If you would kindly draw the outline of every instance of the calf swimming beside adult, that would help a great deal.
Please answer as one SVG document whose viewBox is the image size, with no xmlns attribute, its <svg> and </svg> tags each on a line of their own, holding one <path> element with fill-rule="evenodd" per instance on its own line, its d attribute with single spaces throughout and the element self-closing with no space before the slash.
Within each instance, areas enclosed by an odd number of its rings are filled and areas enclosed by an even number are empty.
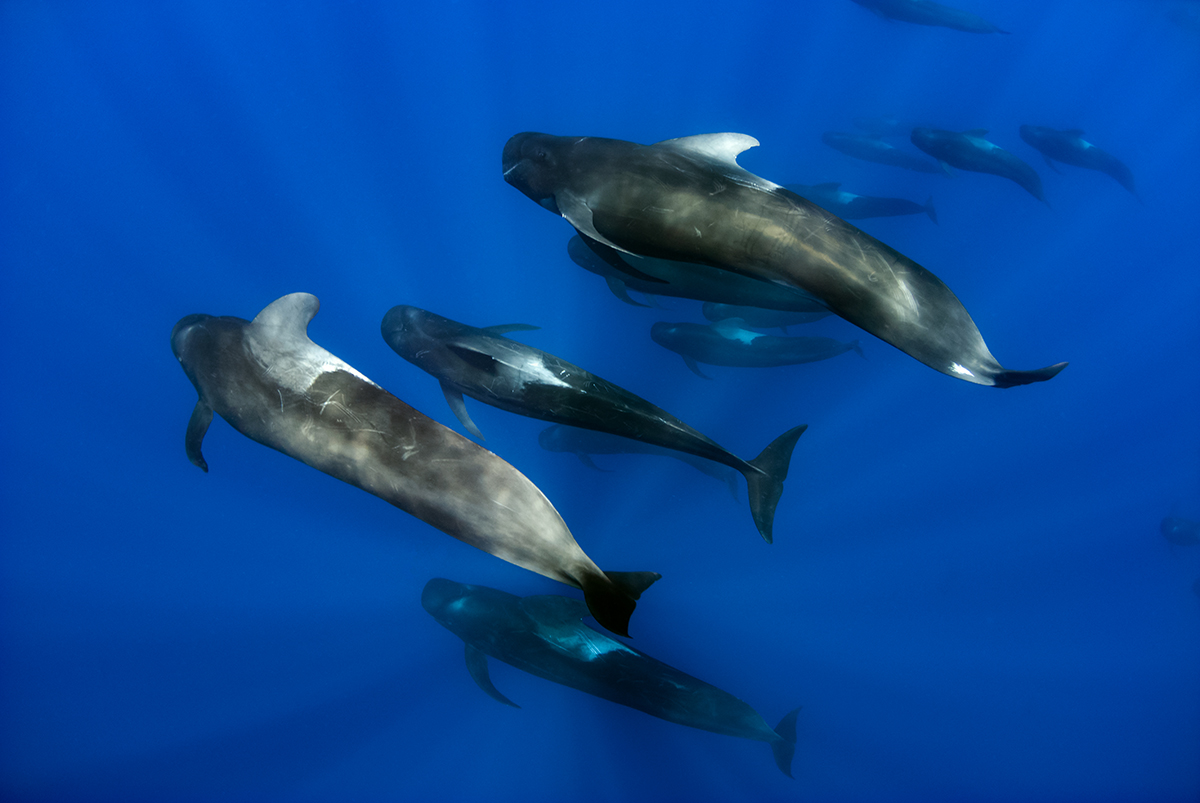
<svg viewBox="0 0 1200 803">
<path fill-rule="evenodd" d="M 177 322 L 171 337 L 172 350 L 200 395 L 186 432 L 186 451 L 191 462 L 208 472 L 200 447 L 215 412 L 242 434 L 380 498 L 452 536 L 514 564 L 583 590 L 589 609 L 603 626 L 624 636 L 639 594 L 660 577 L 653 572 L 605 573 L 581 550 L 553 505 L 527 477 L 499 457 L 418 412 L 309 339 L 306 329 L 320 307 L 316 296 L 297 292 L 274 301 L 253 320 L 192 314 Z"/>
<path fill-rule="evenodd" d="M 503 149 L 504 179 L 536 202 L 565 218 L 582 234 L 617 249 L 642 256 L 704 264 L 801 289 L 820 299 L 831 311 L 943 373 L 981 385 L 1006 387 L 1048 380 L 1058 373 L 1066 363 L 1031 371 L 1008 371 L 993 357 L 966 309 L 948 288 L 928 270 L 846 222 L 788 190 L 742 169 L 735 160 L 739 153 L 759 143 L 750 136 L 728 133 L 686 137 L 647 146 L 620 140 L 524 133 L 512 137 Z"/>
</svg>

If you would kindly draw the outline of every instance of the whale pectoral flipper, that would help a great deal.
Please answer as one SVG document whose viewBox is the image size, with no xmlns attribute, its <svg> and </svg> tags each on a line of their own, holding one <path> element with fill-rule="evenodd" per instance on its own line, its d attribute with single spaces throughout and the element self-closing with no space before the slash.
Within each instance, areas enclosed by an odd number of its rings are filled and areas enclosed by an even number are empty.
<svg viewBox="0 0 1200 803">
<path fill-rule="evenodd" d="M 481 440 L 486 440 L 480 431 L 469 416 L 461 393 L 444 381 L 440 383 L 445 398 L 452 411 L 467 430 L 473 435 Z"/>
<path fill-rule="evenodd" d="M 793 452 L 799 437 L 807 430 L 807 425 L 800 425 L 785 432 L 765 448 L 759 456 L 749 463 L 752 470 L 745 471 L 752 516 L 761 535 L 767 543 L 773 543 L 773 518 L 788 473 Z"/>
<path fill-rule="evenodd" d="M 1067 361 L 1047 367 L 1030 371 L 1015 371 L 1007 370 L 997 373 L 993 378 L 994 387 L 1005 388 L 1049 380 L 1055 376 L 1068 365 Z"/>
<path fill-rule="evenodd" d="M 786 776 L 792 778 L 791 765 L 794 754 L 796 739 L 796 722 L 800 708 L 796 708 L 784 716 L 775 728 L 775 733 L 781 737 L 780 741 L 772 742 L 771 746 L 777 766 Z"/>
<path fill-rule="evenodd" d="M 696 361 L 691 356 L 681 355 L 687 367 L 698 376 L 707 380 L 713 379 L 701 372 Z"/>
<path fill-rule="evenodd" d="M 590 455 L 582 452 L 576 452 L 576 454 L 581 463 L 590 468 L 600 472 L 611 473 L 611 470 L 600 468 L 593 460 Z"/>
<path fill-rule="evenodd" d="M 651 305 L 638 302 L 633 299 L 629 295 L 625 284 L 614 277 L 607 277 L 605 280 L 611 292 L 620 300 L 630 305 L 649 308 Z"/>
<path fill-rule="evenodd" d="M 185 450 L 190 462 L 207 473 L 208 467 L 201 450 L 202 441 L 213 418 L 213 410 L 203 399 L 199 399 L 194 408 L 187 427 L 185 437 Z"/>
<path fill-rule="evenodd" d="M 516 708 L 521 708 L 518 704 L 514 703 L 496 689 L 490 678 L 486 654 L 477 648 L 468 643 L 464 643 L 466 663 L 469 673 L 480 688 L 492 698 L 506 705 Z"/>
</svg>

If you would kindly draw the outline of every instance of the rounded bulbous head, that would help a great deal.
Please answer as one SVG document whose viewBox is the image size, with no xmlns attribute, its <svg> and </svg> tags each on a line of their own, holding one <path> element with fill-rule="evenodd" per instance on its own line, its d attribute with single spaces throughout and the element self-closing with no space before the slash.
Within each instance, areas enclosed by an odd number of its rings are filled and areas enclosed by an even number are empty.
<svg viewBox="0 0 1200 803">
<path fill-rule="evenodd" d="M 171 349 L 180 362 L 184 362 L 188 353 L 198 339 L 198 335 L 204 331 L 204 323 L 213 319 L 214 316 L 203 314 L 192 314 L 184 317 L 174 326 L 171 336 Z"/>
<path fill-rule="evenodd" d="M 386 342 L 404 359 L 419 365 L 423 355 L 440 346 L 442 340 L 462 332 L 462 325 L 428 311 L 410 305 L 399 305 L 394 307 L 385 315 L 381 324 L 381 332 Z"/>
<path fill-rule="evenodd" d="M 656 322 L 651 329 L 651 337 L 653 341 L 662 346 L 671 350 L 675 350 L 675 344 L 677 340 L 678 327 L 671 323 L 665 322 Z"/>
<path fill-rule="evenodd" d="M 506 181 L 539 204 L 552 198 L 560 183 L 560 158 L 561 142 L 566 138 L 533 132 L 523 132 L 510 138 L 503 149 L 502 158 L 503 175 Z"/>
<path fill-rule="evenodd" d="M 444 578 L 434 578 L 427 582 L 422 592 L 421 603 L 423 608 L 436 619 L 440 621 L 450 618 L 450 614 L 454 613 L 457 608 L 462 608 L 463 600 L 470 595 L 470 587 Z"/>
</svg>

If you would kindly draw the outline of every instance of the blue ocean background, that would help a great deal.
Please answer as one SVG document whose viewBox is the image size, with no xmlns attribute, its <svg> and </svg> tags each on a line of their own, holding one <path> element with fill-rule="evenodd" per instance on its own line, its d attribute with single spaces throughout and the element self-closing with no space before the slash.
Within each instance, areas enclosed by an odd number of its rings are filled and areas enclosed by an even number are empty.
<svg viewBox="0 0 1200 803">
<path fill-rule="evenodd" d="M 977 35 L 882 20 L 848 0 L 722 3 L 51 2 L 0 3 L 0 335 L 10 372 L 0 402 L 0 799 L 15 801 L 1197 801 L 1200 782 L 1200 548 L 1168 544 L 1158 530 L 1164 516 L 1200 519 L 1200 266 L 1194 245 L 1200 214 L 1200 48 L 1195 2 L 959 0 L 1011 34 Z M 771 723 L 801 705 L 793 781 L 777 772 L 766 745 L 680 727 L 491 662 L 493 681 L 521 710 L 489 700 L 465 671 L 462 643 L 420 608 L 422 585 L 439 576 L 525 595 L 578 593 L 471 548 L 377 499 L 247 439 L 217 419 L 206 437 L 207 476 L 187 462 L 182 435 L 197 395 L 168 347 L 172 325 L 190 312 L 251 318 L 277 297 L 300 290 L 322 300 L 310 337 L 419 410 L 461 432 L 435 380 L 396 356 L 378 334 L 383 313 L 404 302 L 477 326 L 519 322 L 542 327 L 513 337 L 572 361 L 663 406 L 741 456 L 752 456 L 782 431 L 805 422 L 768 547 L 724 486 L 671 459 L 601 456 L 603 474 L 537 445 L 541 423 L 467 401 L 489 447 L 537 482 L 602 568 L 662 572 L 633 615 L 631 645 L 748 701 Z M 739 163 L 778 183 L 840 182 L 853 193 L 935 200 L 940 225 L 920 216 L 859 221 L 860 227 L 931 269 L 960 296 L 1002 364 L 1018 370 L 1071 361 L 1054 381 L 1001 391 L 952 380 L 834 317 L 791 332 L 861 340 L 866 355 L 777 369 L 712 368 L 707 382 L 648 338 L 655 320 L 701 320 L 698 302 L 665 299 L 659 308 L 630 307 L 566 257 L 570 227 L 502 181 L 500 148 L 525 130 L 650 142 L 706 132 L 741 131 L 761 141 Z M 953 130 L 982 129 L 1041 173 L 1050 208 L 1005 179 L 961 171 L 952 179 L 852 160 L 820 143 L 823 130 L 851 131 L 854 116 L 889 114 Z M 1024 123 L 1078 129 L 1133 169 L 1140 200 L 1103 174 L 1066 166 L 1054 173 L 1016 133 Z"/>
</svg>

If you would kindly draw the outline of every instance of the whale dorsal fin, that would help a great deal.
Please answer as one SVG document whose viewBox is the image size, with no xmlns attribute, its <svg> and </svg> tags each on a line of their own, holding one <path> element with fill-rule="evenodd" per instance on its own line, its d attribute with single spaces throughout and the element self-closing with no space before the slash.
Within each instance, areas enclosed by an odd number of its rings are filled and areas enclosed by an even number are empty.
<svg viewBox="0 0 1200 803">
<path fill-rule="evenodd" d="M 316 315 L 320 305 L 316 296 L 306 293 L 293 293 L 280 298 L 263 309 L 253 320 L 253 325 L 260 328 L 293 333 L 306 334 L 307 326 Z"/>
<path fill-rule="evenodd" d="M 761 144 L 754 137 L 744 134 L 728 132 L 724 133 L 697 135 L 658 142 L 653 147 L 659 147 L 701 159 L 718 168 L 722 174 L 740 184 L 767 192 L 771 192 L 780 189 L 780 185 L 756 175 L 742 168 L 737 162 L 737 157 L 741 152 Z"/>
<path fill-rule="evenodd" d="M 535 595 L 522 598 L 519 604 L 522 611 L 539 623 L 547 625 L 556 625 L 567 624 L 579 621 L 590 614 L 585 602 L 570 598 L 557 595 Z"/>
<path fill-rule="evenodd" d="M 988 133 L 988 129 L 970 129 L 972 130 L 963 131 L 962 133 L 967 136 L 973 137 L 984 138 Z"/>
<path fill-rule="evenodd" d="M 726 132 L 727 133 L 704 134 L 666 140 L 655 144 L 655 147 L 666 147 L 676 150 L 686 151 L 704 156 L 714 161 L 723 163 L 730 166 L 737 166 L 737 156 L 750 148 L 759 146 L 759 141 L 753 137 L 745 134 Z"/>
</svg>

